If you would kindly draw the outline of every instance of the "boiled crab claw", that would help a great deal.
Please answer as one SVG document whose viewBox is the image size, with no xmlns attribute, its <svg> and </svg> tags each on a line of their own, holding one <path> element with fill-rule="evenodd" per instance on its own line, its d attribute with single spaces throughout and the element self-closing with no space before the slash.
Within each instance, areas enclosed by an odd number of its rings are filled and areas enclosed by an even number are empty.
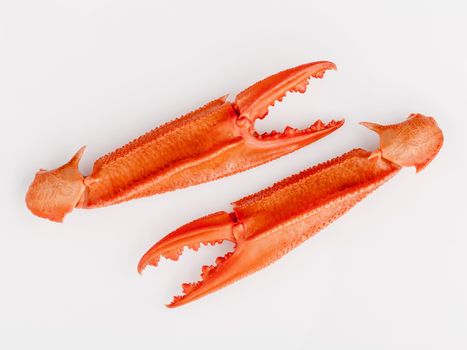
<svg viewBox="0 0 467 350">
<path fill-rule="evenodd" d="M 443 143 L 443 135 L 433 118 L 415 114 L 402 123 L 385 126 L 373 123 L 361 123 L 381 136 L 380 148 L 373 152 L 362 149 L 355 149 L 341 156 L 280 181 L 271 187 L 233 203 L 233 213 L 218 212 L 199 219 L 179 228 L 158 242 L 143 256 L 138 265 L 139 273 L 148 265 L 156 265 L 162 256 L 176 261 L 185 247 L 197 250 L 201 243 L 217 243 L 226 240 L 233 242 L 235 246 L 234 251 L 216 260 L 216 265 L 203 267 L 200 282 L 183 284 L 183 295 L 175 297 L 168 307 L 177 307 L 200 298 L 240 279 L 272 263 L 345 213 L 366 196 L 396 174 L 403 167 L 415 166 L 418 171 L 424 168 L 438 153 Z"/>
<path fill-rule="evenodd" d="M 304 130 L 300 130 L 288 127 L 281 133 L 275 131 L 260 135 L 254 129 L 255 120 L 263 118 L 267 115 L 269 107 L 277 101 L 281 101 L 287 92 L 305 92 L 310 77 L 321 78 L 327 70 L 336 68 L 332 62 L 321 61 L 306 64 L 277 73 L 255 84 L 238 94 L 234 102 L 228 102 L 225 96 L 217 99 L 196 110 L 151 131 L 97 160 L 90 175 L 83 178 L 78 168 L 79 157 L 63 166 L 51 171 L 40 171 L 30 186 L 26 198 L 27 207 L 36 215 L 55 221 L 62 221 L 65 215 L 75 207 L 92 208 L 110 205 L 141 197 L 148 196 L 210 181 L 249 169 L 289 153 L 320 139 L 341 127 L 344 121 L 331 121 L 327 125 L 319 120 Z"/>
</svg>

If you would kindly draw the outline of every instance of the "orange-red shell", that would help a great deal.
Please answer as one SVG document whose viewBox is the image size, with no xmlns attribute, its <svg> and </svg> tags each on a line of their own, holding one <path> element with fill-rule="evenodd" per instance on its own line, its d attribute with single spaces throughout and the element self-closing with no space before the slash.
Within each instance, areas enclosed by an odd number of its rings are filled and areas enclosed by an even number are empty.
<svg viewBox="0 0 467 350">
<path fill-rule="evenodd" d="M 74 207 L 89 208 L 105 206 L 141 197 L 148 196 L 206 182 L 237 173 L 267 162 L 305 146 L 333 132 L 342 125 L 343 121 L 332 121 L 325 126 L 320 120 L 302 131 L 288 127 L 282 133 L 272 132 L 268 134 L 259 135 L 254 129 L 254 120 L 267 114 L 268 107 L 278 99 L 282 99 L 288 91 L 304 91 L 310 77 L 322 77 L 324 71 L 336 67 L 330 62 L 315 62 L 289 69 L 265 79 L 240 93 L 235 103 L 226 101 L 226 96 L 214 100 L 202 107 L 177 119 L 160 126 L 96 161 L 91 174 L 83 179 L 77 168 L 77 164 L 67 164 L 57 169 L 47 172 L 39 172 L 30 187 L 26 197 L 27 205 L 34 214 L 60 222 Z M 69 195 L 64 195 L 64 191 L 68 192 L 72 188 L 79 189 Z M 66 177 L 66 181 L 58 181 L 61 177 Z M 70 177 L 70 171 L 77 176 Z"/>
<path fill-rule="evenodd" d="M 233 213 L 220 212 L 198 219 L 176 230 L 154 245 L 143 257 L 137 267 L 140 272 L 148 265 L 157 265 L 161 255 L 176 260 L 185 246 L 195 249 L 202 243 L 211 243 L 226 240 L 236 243 L 234 251 L 217 260 L 215 265 L 203 267 L 200 281 L 183 285 L 183 295 L 175 297 L 169 307 L 176 307 L 195 300 L 217 290 L 266 266 L 275 261 L 308 238 L 340 217 L 370 193 L 396 174 L 404 166 L 423 166 L 432 160 L 440 149 L 443 138 L 442 133 L 433 118 L 418 115 L 398 124 L 374 127 L 377 124 L 367 123 L 363 124 L 380 133 L 381 139 L 381 149 L 371 152 L 361 149 L 355 149 L 341 156 L 280 181 L 271 187 L 233 203 Z"/>
</svg>

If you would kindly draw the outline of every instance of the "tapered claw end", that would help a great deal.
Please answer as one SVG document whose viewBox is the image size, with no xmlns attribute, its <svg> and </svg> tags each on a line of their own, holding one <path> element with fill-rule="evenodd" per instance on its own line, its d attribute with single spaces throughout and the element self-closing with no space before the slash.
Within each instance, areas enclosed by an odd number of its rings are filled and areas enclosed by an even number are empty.
<svg viewBox="0 0 467 350">
<path fill-rule="evenodd" d="M 235 105 L 240 117 L 240 122 L 246 120 L 252 125 L 256 119 L 262 119 L 267 115 L 269 107 L 274 105 L 275 101 L 281 101 L 287 92 L 295 92 L 304 93 L 311 78 L 322 78 L 327 70 L 336 70 L 336 65 L 328 61 L 319 61 L 305 64 L 292 68 L 283 71 L 270 76 L 254 84 L 237 95 L 235 101 Z"/>
<path fill-rule="evenodd" d="M 386 126 L 368 122 L 362 122 L 360 124 L 377 133 L 380 137 L 380 152 L 382 157 L 400 166 L 410 167 L 415 166 L 417 172 L 421 171 L 435 158 L 442 146 L 443 142 L 443 135 L 434 118 L 425 116 L 421 114 L 411 114 L 407 120 L 401 123 Z"/>
<path fill-rule="evenodd" d="M 213 244 L 220 243 L 225 240 L 235 241 L 233 234 L 233 227 L 234 223 L 230 215 L 225 212 L 218 212 L 196 220 L 185 225 L 174 231 L 155 244 L 151 249 L 146 252 L 139 262 L 137 269 L 140 274 L 148 265 L 157 266 L 160 259 L 162 257 L 176 261 L 183 252 L 183 248 L 187 247 L 194 250 L 198 250 L 201 244 Z"/>
<path fill-rule="evenodd" d="M 82 147 L 67 163 L 60 167 L 51 171 L 41 170 L 37 172 L 35 177 L 26 194 L 26 204 L 30 211 L 37 216 L 57 222 L 62 222 L 64 217 L 76 206 L 85 189 L 82 176 L 77 167 L 86 147 Z"/>
</svg>

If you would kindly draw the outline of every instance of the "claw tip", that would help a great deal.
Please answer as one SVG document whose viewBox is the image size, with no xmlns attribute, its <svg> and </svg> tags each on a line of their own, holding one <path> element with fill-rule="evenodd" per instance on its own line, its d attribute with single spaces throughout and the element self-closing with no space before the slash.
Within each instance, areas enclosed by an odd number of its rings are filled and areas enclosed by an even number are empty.
<svg viewBox="0 0 467 350">
<path fill-rule="evenodd" d="M 329 69 L 331 69 L 335 71 L 336 71 L 338 70 L 336 64 L 332 62 L 329 61 Z"/>
</svg>

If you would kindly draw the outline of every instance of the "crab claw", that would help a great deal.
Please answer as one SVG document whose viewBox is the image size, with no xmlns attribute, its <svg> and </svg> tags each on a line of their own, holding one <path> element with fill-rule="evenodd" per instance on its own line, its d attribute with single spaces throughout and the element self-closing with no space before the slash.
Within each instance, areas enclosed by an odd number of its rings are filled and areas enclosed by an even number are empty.
<svg viewBox="0 0 467 350">
<path fill-rule="evenodd" d="M 312 123 L 308 128 L 301 130 L 287 126 L 283 132 L 274 131 L 260 135 L 254 129 L 254 120 L 265 116 L 269 107 L 277 100 L 281 100 L 288 91 L 304 92 L 307 83 L 312 77 L 321 78 L 326 70 L 336 68 L 332 62 L 315 62 L 299 66 L 273 75 L 255 84 L 238 95 L 234 103 L 227 101 L 227 96 L 223 96 L 188 114 L 151 131 L 138 139 L 96 161 L 91 175 L 86 178 L 87 188 L 78 206 L 85 208 L 100 207 L 154 194 L 161 193 L 210 181 L 244 171 L 275 159 L 314 142 L 335 131 L 343 125 L 343 120 L 331 121 L 326 124 L 319 120 Z"/>
<path fill-rule="evenodd" d="M 102 157 L 95 162 L 91 174 L 82 179 L 76 177 L 79 191 L 66 198 L 66 207 L 57 207 L 56 202 L 64 203 L 60 187 L 69 192 L 68 181 L 54 181 L 54 191 L 50 191 L 50 187 L 33 184 L 34 196 L 26 195 L 27 204 L 34 214 L 54 220 L 59 221 L 76 206 L 82 208 L 95 208 L 119 203 L 138 198 L 166 192 L 210 181 L 244 171 L 285 155 L 320 139 L 333 132 L 343 125 L 344 120 L 336 121 L 332 120 L 326 124 L 318 120 L 302 131 L 288 126 L 283 132 L 274 131 L 260 135 L 254 129 L 254 121 L 267 115 L 268 107 L 281 100 L 287 92 L 304 92 L 309 79 L 313 77 L 321 78 L 326 70 L 336 68 L 332 62 L 316 62 L 299 66 L 273 75 L 257 83 L 240 93 L 234 102 L 227 101 L 227 95 L 216 99 L 196 110 L 154 129 L 120 148 Z M 60 199 L 54 198 L 54 192 Z"/>
<path fill-rule="evenodd" d="M 331 120 L 327 125 L 318 119 L 307 128 L 301 130 L 288 126 L 281 133 L 274 130 L 269 133 L 258 134 L 254 127 L 256 120 L 266 118 L 270 106 L 274 106 L 277 101 L 281 102 L 288 92 L 294 92 L 305 93 L 311 78 L 321 79 L 327 70 L 336 70 L 335 64 L 327 61 L 319 61 L 305 64 L 279 72 L 260 81 L 239 93 L 236 97 L 233 106 L 237 114 L 236 123 L 240 129 L 252 158 L 257 158 L 256 162 L 265 162 L 283 155 L 318 140 L 336 130 L 344 124 L 344 120 Z"/>
<path fill-rule="evenodd" d="M 234 242 L 234 251 L 217 259 L 214 266 L 203 266 L 200 282 L 182 284 L 183 294 L 174 298 L 168 307 L 177 307 L 209 294 L 265 267 L 275 261 L 344 214 L 373 191 L 397 174 L 403 166 L 415 166 L 419 169 L 426 165 L 438 152 L 442 142 L 442 133 L 433 119 L 419 115 L 414 115 L 407 120 L 399 124 L 384 126 L 372 123 L 363 124 L 381 135 L 381 149 L 373 153 L 362 149 L 355 149 L 339 157 L 318 165 L 285 179 L 266 189 L 233 203 L 233 213 L 219 212 L 194 221 L 178 229 L 161 240 L 143 256 L 138 266 L 140 272 L 149 264 L 156 265 L 162 255 L 176 261 L 186 245 L 196 250 L 200 243 L 213 243 L 228 240 Z"/>
</svg>

